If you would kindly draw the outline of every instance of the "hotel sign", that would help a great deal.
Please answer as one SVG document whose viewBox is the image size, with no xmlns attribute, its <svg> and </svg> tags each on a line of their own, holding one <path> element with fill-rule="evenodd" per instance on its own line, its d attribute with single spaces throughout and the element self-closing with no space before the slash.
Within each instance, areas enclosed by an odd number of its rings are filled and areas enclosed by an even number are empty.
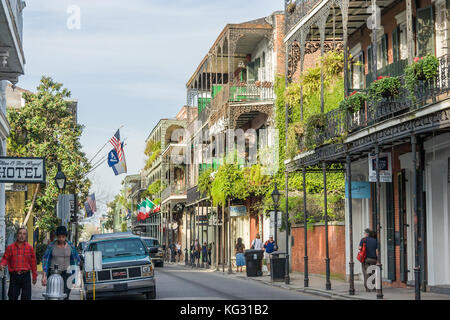
<svg viewBox="0 0 450 320">
<path fill-rule="evenodd" d="M 26 158 L 4 157 L 0 157 L 0 183 L 45 183 L 46 181 L 45 159 L 41 158 Z"/>
</svg>

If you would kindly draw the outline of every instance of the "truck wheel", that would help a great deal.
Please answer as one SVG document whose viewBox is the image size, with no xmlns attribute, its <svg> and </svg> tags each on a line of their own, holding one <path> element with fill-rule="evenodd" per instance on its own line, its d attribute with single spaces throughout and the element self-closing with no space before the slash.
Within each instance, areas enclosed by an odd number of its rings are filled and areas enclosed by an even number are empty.
<svg viewBox="0 0 450 320">
<path fill-rule="evenodd" d="M 144 295 L 146 295 L 146 299 L 148 300 L 152 300 L 156 299 L 156 286 L 154 286 L 152 292 L 148 292 Z"/>
</svg>

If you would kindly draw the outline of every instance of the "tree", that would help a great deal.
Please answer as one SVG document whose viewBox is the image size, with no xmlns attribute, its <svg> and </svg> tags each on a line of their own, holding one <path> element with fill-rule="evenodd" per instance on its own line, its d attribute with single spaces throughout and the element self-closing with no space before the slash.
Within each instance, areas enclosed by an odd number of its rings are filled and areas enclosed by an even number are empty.
<svg viewBox="0 0 450 320">
<path fill-rule="evenodd" d="M 60 163 L 67 180 L 66 190 L 78 193 L 79 208 L 81 208 L 87 197 L 91 183 L 86 176 L 91 167 L 85 155 L 81 150 L 80 138 L 84 127 L 76 123 L 71 112 L 68 108 L 68 99 L 72 94 L 62 84 L 55 82 L 52 78 L 43 76 L 38 87 L 36 93 L 24 93 L 25 107 L 18 109 L 10 108 L 7 112 L 7 117 L 11 128 L 8 140 L 8 155 L 20 157 L 41 157 L 46 159 L 46 184 L 42 188 L 36 199 L 33 209 L 37 217 L 37 225 L 43 232 L 53 230 L 59 222 L 56 216 L 56 204 L 59 191 L 54 180 L 57 170 L 57 164 Z M 32 205 L 29 200 L 26 205 L 26 211 Z"/>
</svg>

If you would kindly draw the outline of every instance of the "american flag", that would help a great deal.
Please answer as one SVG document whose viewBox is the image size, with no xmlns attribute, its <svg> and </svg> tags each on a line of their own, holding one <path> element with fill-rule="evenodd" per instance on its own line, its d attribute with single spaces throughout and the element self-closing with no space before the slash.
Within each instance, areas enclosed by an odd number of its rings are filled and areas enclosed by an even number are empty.
<svg viewBox="0 0 450 320">
<path fill-rule="evenodd" d="M 94 211 L 94 214 L 97 210 L 96 205 L 95 194 L 92 194 L 87 197 L 87 201 L 93 213 Z"/>
<path fill-rule="evenodd" d="M 123 150 L 122 145 L 120 139 L 120 133 L 118 129 L 114 136 L 110 139 L 110 142 L 113 146 L 117 153 L 120 162 L 121 161 L 123 160 Z"/>
</svg>

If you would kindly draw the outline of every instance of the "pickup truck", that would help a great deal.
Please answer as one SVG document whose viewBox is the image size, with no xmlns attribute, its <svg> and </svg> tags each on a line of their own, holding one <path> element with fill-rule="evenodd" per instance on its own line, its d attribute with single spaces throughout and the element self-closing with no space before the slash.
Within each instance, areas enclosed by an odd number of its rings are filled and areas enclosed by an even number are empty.
<svg viewBox="0 0 450 320">
<path fill-rule="evenodd" d="M 147 299 L 156 299 L 156 284 L 154 272 L 154 266 L 151 260 L 149 251 L 139 236 L 134 235 L 128 232 L 120 233 L 102 234 L 93 236 L 87 245 L 85 252 L 92 251 L 102 251 L 102 270 L 95 273 L 95 281 L 96 297 L 100 297 L 117 296 L 127 294 L 145 294 Z M 83 272 L 83 276 L 85 291 L 85 296 L 88 300 L 93 298 L 93 272 Z"/>
</svg>

